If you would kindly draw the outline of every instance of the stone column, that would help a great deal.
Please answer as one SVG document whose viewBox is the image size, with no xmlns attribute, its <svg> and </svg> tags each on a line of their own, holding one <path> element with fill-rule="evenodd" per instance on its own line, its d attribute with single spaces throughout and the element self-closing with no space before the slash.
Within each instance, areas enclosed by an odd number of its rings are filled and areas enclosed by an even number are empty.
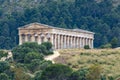
<svg viewBox="0 0 120 80">
<path fill-rule="evenodd" d="M 88 45 L 88 41 L 87 43 L 88 39 L 87 37 L 86 40 L 86 45 Z"/>
<path fill-rule="evenodd" d="M 82 38 L 82 48 L 84 48 L 84 38 Z"/>
<path fill-rule="evenodd" d="M 28 37 L 29 37 L 27 33 L 26 35 L 26 42 L 29 42 Z"/>
<path fill-rule="evenodd" d="M 79 37 L 77 37 L 77 47 L 75 48 L 79 48 Z"/>
<path fill-rule="evenodd" d="M 62 49 L 64 49 L 64 35 L 62 35 Z"/>
<path fill-rule="evenodd" d="M 56 46 L 56 49 L 58 49 L 58 34 L 56 34 L 56 44 L 55 42 Z"/>
<path fill-rule="evenodd" d="M 38 44 L 41 44 L 41 37 L 42 36 L 38 35 Z"/>
<path fill-rule="evenodd" d="M 66 34 L 66 50 L 68 47 L 68 36 Z"/>
<path fill-rule="evenodd" d="M 58 48 L 59 50 L 60 48 L 60 35 L 58 33 L 57 37 L 58 35 L 58 42 L 57 40 Z"/>
<path fill-rule="evenodd" d="M 74 36 L 72 36 L 72 48 L 74 48 Z"/>
<path fill-rule="evenodd" d="M 86 44 L 86 38 L 84 38 L 84 42 L 83 49 Z"/>
<path fill-rule="evenodd" d="M 64 37 L 64 42 L 65 40 L 64 45 L 64 49 L 66 49 L 66 34 Z"/>
<path fill-rule="evenodd" d="M 81 36 L 80 38 L 79 36 L 79 48 L 82 48 Z"/>
<path fill-rule="evenodd" d="M 54 36 L 54 49 L 58 48 L 57 47 L 56 41 L 57 37 L 55 33 Z"/>
<path fill-rule="evenodd" d="M 47 34 L 45 34 L 44 37 L 44 42 L 47 42 Z"/>
<path fill-rule="evenodd" d="M 69 36 L 69 48 L 71 48 L 71 36 Z"/>
<path fill-rule="evenodd" d="M 92 49 L 93 47 L 93 40 L 92 38 L 91 47 Z"/>
<path fill-rule="evenodd" d="M 70 40 L 70 48 L 72 48 L 72 41 L 73 39 L 71 35 Z"/>
<path fill-rule="evenodd" d="M 25 42 L 27 42 L 27 34 L 25 34 Z"/>
<path fill-rule="evenodd" d="M 63 49 L 63 35 L 60 35 L 60 49 Z"/>
<path fill-rule="evenodd" d="M 74 35 L 74 47 L 73 48 L 77 47 L 76 46 L 76 37 Z"/>
<path fill-rule="evenodd" d="M 55 49 L 55 34 L 53 34 L 53 49 Z"/>
<path fill-rule="evenodd" d="M 87 38 L 87 45 L 89 45 L 89 38 Z"/>
<path fill-rule="evenodd" d="M 66 48 L 69 48 L 69 38 L 70 37 L 66 36 L 66 46 L 67 44 Z"/>
<path fill-rule="evenodd" d="M 23 41 L 22 40 L 22 36 L 23 35 L 19 34 L 19 45 L 21 45 Z"/>
<path fill-rule="evenodd" d="M 52 45 L 52 49 L 54 49 L 53 45 L 55 44 L 53 42 L 54 38 L 53 34 L 51 34 L 50 39 L 50 41 Z"/>
<path fill-rule="evenodd" d="M 31 42 L 34 42 L 35 40 L 33 33 L 31 36 Z"/>
</svg>

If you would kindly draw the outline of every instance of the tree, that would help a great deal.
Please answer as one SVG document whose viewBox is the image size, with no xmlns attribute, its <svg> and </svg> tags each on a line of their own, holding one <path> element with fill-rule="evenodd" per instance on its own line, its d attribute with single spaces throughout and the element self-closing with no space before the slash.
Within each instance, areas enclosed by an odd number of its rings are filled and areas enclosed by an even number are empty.
<svg viewBox="0 0 120 80">
<path fill-rule="evenodd" d="M 2 30 L 1 34 L 6 37 L 9 36 L 10 33 L 9 30 L 10 32 L 8 24 L 5 23 L 3 26 L 3 30 Z"/>
<path fill-rule="evenodd" d="M 35 75 L 34 80 L 40 80 L 40 79 L 42 72 L 43 71 L 37 71 Z"/>
<path fill-rule="evenodd" d="M 40 45 L 44 45 L 48 51 L 49 50 L 52 49 L 52 43 L 50 42 L 44 42 Z"/>
<path fill-rule="evenodd" d="M 40 46 L 38 43 L 34 42 L 28 42 L 26 43 L 21 44 L 23 45 L 16 46 L 15 49 L 14 47 L 12 51 L 13 55 L 13 59 L 17 62 L 24 63 L 24 62 L 28 63 L 33 59 L 40 59 L 40 60 L 44 57 L 41 55 L 46 55 L 54 53 L 50 50 L 52 46 L 53 45 L 49 42 L 42 43 Z"/>
<path fill-rule="evenodd" d="M 42 55 L 38 53 L 32 52 L 30 52 L 26 54 L 24 59 L 25 63 L 31 63 L 32 60 L 36 59 L 43 60 L 43 55 Z"/>
<path fill-rule="evenodd" d="M 1 73 L 0 76 L 0 80 L 10 80 L 8 75 L 4 73 Z"/>
<path fill-rule="evenodd" d="M 118 45 L 118 40 L 115 36 L 111 41 L 112 48 L 116 48 Z"/>
<path fill-rule="evenodd" d="M 54 64 L 50 66 L 49 66 L 44 70 L 43 71 L 39 80 L 69 80 L 69 76 L 71 75 L 72 71 L 72 69 L 67 66 L 60 64 Z"/>
<path fill-rule="evenodd" d="M 85 49 L 90 49 L 89 45 L 85 45 L 84 48 Z"/>
<path fill-rule="evenodd" d="M 89 71 L 89 69 L 87 68 L 82 68 L 77 71 L 73 72 L 70 78 L 70 80 L 87 80 L 87 77 L 86 77 Z"/>
<path fill-rule="evenodd" d="M 10 68 L 10 67 L 9 63 L 4 61 L 0 61 L 0 73 L 4 73 L 2 72 L 9 70 Z"/>
</svg>

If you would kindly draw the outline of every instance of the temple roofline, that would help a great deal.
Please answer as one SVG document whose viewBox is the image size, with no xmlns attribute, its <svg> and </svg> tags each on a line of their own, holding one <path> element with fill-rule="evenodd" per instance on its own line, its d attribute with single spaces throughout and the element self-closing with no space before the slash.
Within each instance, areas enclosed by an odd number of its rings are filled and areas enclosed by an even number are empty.
<svg viewBox="0 0 120 80">
<path fill-rule="evenodd" d="M 47 28 L 57 29 L 62 30 L 70 31 L 77 32 L 81 32 L 86 33 L 95 34 L 95 33 L 87 30 L 79 29 L 70 29 L 60 28 L 48 25 L 39 23 L 37 22 L 33 22 L 35 23 L 31 23 L 24 26 L 17 28 L 20 29 L 24 29 L 28 27 L 29 26 L 37 24 L 38 25 L 43 26 Z"/>
</svg>

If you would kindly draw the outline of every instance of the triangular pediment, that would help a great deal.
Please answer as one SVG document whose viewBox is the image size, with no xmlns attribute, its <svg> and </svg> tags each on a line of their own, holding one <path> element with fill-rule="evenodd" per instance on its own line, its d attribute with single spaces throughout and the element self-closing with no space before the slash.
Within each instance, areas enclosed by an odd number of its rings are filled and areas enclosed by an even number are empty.
<svg viewBox="0 0 120 80">
<path fill-rule="evenodd" d="M 52 27 L 44 24 L 36 23 L 33 23 L 26 25 L 20 28 L 29 29 L 34 29 L 47 28 L 54 28 Z"/>
</svg>

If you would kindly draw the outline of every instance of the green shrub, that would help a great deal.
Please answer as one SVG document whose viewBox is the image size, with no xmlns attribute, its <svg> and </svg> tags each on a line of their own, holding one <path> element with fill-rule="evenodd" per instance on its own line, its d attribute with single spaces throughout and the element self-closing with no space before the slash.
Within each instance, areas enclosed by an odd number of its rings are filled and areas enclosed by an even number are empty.
<svg viewBox="0 0 120 80">
<path fill-rule="evenodd" d="M 99 48 L 105 49 L 103 48 L 112 48 L 112 45 L 108 43 L 108 44 L 103 45 Z"/>
<path fill-rule="evenodd" d="M 5 57 L 7 57 L 8 53 L 2 50 L 0 50 L 0 58 Z"/>
<path fill-rule="evenodd" d="M 8 75 L 4 73 L 1 73 L 0 76 L 0 80 L 10 80 Z"/>
<path fill-rule="evenodd" d="M 10 66 L 8 62 L 4 61 L 0 61 L 0 73 L 4 72 L 5 71 L 10 69 Z"/>
<path fill-rule="evenodd" d="M 59 64 L 53 64 L 49 66 L 44 70 L 43 71 L 41 75 L 40 79 L 37 80 L 69 80 L 69 78 L 72 73 L 72 69 L 65 65 Z"/>
<path fill-rule="evenodd" d="M 40 45 L 34 42 L 32 43 L 33 42 L 28 42 L 26 43 L 25 43 L 16 47 L 12 50 L 13 55 L 13 59 L 17 62 L 18 62 L 22 63 L 27 62 L 29 63 L 31 58 L 35 57 L 34 58 L 34 59 L 37 58 L 37 60 L 39 56 L 41 58 L 42 53 L 44 55 L 54 54 L 53 53 L 52 49 L 51 51 L 52 45 L 50 42 L 45 42 Z M 30 58 L 28 62 L 28 58 L 28 56 Z M 32 52 L 34 53 L 31 53 Z"/>
<path fill-rule="evenodd" d="M 39 54 L 40 53 L 31 52 L 27 54 L 26 54 L 24 59 L 25 63 L 30 63 L 32 60 L 36 59 L 43 60 L 43 55 Z"/>
<path fill-rule="evenodd" d="M 52 43 L 50 42 L 44 42 L 40 45 L 44 45 L 48 51 L 49 50 L 52 49 Z"/>
<path fill-rule="evenodd" d="M 85 49 L 90 49 L 89 45 L 85 45 L 84 48 Z"/>
</svg>

